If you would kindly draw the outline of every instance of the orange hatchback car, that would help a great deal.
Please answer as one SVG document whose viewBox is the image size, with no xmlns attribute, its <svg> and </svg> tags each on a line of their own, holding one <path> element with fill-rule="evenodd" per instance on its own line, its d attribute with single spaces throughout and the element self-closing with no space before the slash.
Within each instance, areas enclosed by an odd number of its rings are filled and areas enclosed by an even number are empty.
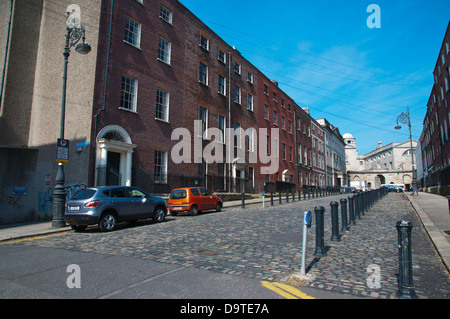
<svg viewBox="0 0 450 319">
<path fill-rule="evenodd" d="M 172 216 L 176 216 L 179 212 L 188 211 L 191 216 L 195 216 L 200 211 L 215 209 L 218 213 L 222 209 L 223 203 L 220 197 L 214 195 L 209 191 L 205 188 L 199 187 L 188 187 L 182 188 L 173 189 L 170 195 L 168 202 L 168 208 Z"/>
</svg>

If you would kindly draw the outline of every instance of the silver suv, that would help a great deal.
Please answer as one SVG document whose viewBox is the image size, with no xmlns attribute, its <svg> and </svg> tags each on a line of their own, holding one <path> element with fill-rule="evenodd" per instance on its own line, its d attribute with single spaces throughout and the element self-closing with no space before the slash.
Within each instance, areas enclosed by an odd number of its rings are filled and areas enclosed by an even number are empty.
<svg viewBox="0 0 450 319">
<path fill-rule="evenodd" d="M 159 197 L 151 196 L 140 189 L 135 187 L 121 186 L 111 186 L 107 187 L 86 188 L 80 190 L 66 203 L 64 219 L 75 231 L 84 230 L 88 225 L 97 224 L 101 231 L 112 231 L 120 221 L 134 221 L 141 219 L 152 218 L 153 222 L 160 222 L 164 221 L 167 211 L 165 200 Z"/>
</svg>

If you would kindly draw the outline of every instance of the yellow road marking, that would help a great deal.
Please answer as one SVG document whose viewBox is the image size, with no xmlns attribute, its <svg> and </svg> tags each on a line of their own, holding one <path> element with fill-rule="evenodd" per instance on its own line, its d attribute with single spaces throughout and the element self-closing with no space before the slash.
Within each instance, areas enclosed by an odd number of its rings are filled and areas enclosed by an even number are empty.
<svg viewBox="0 0 450 319">
<path fill-rule="evenodd" d="M 66 235 L 69 233 L 57 233 L 59 234 L 55 234 L 43 236 L 39 236 L 27 238 L 14 240 L 9 240 L 4 242 L 0 242 L 0 245 L 2 245 L 16 243 L 27 241 L 30 241 L 39 239 L 43 239 L 52 237 L 56 237 Z"/>
<path fill-rule="evenodd" d="M 295 288 L 291 286 L 282 283 L 262 281 L 261 284 L 265 287 L 271 290 L 288 299 L 315 299 L 314 297 L 310 296 Z"/>
</svg>

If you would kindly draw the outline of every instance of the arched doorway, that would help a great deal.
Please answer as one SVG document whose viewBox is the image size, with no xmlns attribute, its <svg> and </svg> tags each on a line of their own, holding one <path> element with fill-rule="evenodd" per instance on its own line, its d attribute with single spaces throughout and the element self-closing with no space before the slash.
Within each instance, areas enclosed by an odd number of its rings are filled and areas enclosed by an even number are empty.
<svg viewBox="0 0 450 319">
<path fill-rule="evenodd" d="M 382 175 L 377 175 L 375 178 L 375 188 L 380 188 L 381 186 L 381 185 L 385 184 L 385 177 Z"/>
<path fill-rule="evenodd" d="M 122 127 L 115 125 L 110 125 L 105 127 L 98 133 L 96 141 L 96 174 L 96 186 L 122 185 L 127 186 L 131 186 L 132 153 L 136 145 L 132 143 L 130 136 Z"/>
</svg>

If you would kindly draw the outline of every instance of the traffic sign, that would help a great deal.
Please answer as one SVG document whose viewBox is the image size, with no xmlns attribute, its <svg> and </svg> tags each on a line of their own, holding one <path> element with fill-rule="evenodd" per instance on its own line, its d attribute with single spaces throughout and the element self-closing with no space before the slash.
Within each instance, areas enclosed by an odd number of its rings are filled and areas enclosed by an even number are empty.
<svg viewBox="0 0 450 319">
<path fill-rule="evenodd" d="M 304 224 L 309 228 L 311 228 L 312 220 L 312 216 L 311 211 L 308 211 L 304 212 Z"/>
<path fill-rule="evenodd" d="M 57 152 L 56 161 L 61 162 L 68 162 L 69 160 L 69 140 L 65 139 L 58 139 L 57 142 Z"/>
</svg>

